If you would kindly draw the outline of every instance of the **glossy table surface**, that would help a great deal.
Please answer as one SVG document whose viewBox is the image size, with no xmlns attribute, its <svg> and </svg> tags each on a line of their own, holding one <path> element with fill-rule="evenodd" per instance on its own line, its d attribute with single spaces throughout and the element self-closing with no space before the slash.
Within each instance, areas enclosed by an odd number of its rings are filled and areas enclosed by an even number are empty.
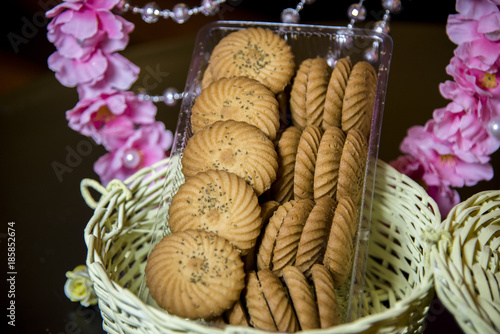
<svg viewBox="0 0 500 334">
<path fill-rule="evenodd" d="M 75 89 L 63 87 L 56 81 L 52 72 L 46 71 L 29 82 L 0 96 L 0 137 L 2 141 L 2 209 L 0 215 L 0 241 L 3 267 L 2 282 L 6 281 L 6 236 L 9 222 L 14 222 L 16 236 L 15 283 L 16 327 L 8 326 L 8 333 L 102 333 L 101 318 L 97 307 L 85 308 L 68 300 L 64 294 L 65 272 L 85 262 L 86 248 L 83 238 L 83 230 L 92 213 L 80 195 L 80 183 L 83 178 L 98 179 L 93 170 L 93 163 L 104 153 L 103 149 L 69 128 L 64 113 L 76 104 L 77 98 Z M 443 23 L 394 21 L 391 34 L 394 41 L 393 59 L 390 70 L 379 157 L 383 160 L 390 161 L 399 155 L 399 145 L 411 125 L 424 124 L 431 116 L 434 109 L 445 106 L 447 102 L 439 95 L 438 84 L 450 79 L 444 70 L 453 54 L 454 45 L 448 40 Z M 139 40 L 122 53 L 142 68 L 139 84 L 149 72 L 159 68 L 164 75 L 153 90 L 159 93 L 171 85 L 182 91 L 189 65 L 198 22 L 184 32 L 163 38 L 147 39 L 148 31 L 138 31 Z M 436 298 L 430 308 L 425 333 L 462 333 L 453 318 Z M 158 119 L 174 132 L 178 108 L 158 105 Z M 463 199 L 481 190 L 500 188 L 500 179 L 497 175 L 493 180 L 460 191 Z M 63 175 L 54 169 L 58 163 L 69 167 Z M 344 20 L 319 22 L 332 25 L 347 24 Z M 499 166 L 499 154 L 494 154 L 492 162 L 496 170 Z M 6 307 L 7 298 L 2 291 L 2 307 Z M 253 19 L 251 14 L 236 19 Z M 2 319 L 2 328 L 7 321 Z"/>
</svg>

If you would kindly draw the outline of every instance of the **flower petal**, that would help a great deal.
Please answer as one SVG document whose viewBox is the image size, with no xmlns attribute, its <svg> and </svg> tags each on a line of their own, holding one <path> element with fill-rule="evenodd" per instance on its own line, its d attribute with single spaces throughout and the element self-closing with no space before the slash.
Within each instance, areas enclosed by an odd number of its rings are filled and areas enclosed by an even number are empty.
<svg viewBox="0 0 500 334">
<path fill-rule="evenodd" d="M 80 11 L 73 13 L 73 19 L 61 26 L 61 31 L 64 33 L 73 35 L 76 39 L 83 40 L 92 36 L 96 34 L 98 30 L 98 23 L 96 13 L 93 11 L 85 8 Z"/>
</svg>

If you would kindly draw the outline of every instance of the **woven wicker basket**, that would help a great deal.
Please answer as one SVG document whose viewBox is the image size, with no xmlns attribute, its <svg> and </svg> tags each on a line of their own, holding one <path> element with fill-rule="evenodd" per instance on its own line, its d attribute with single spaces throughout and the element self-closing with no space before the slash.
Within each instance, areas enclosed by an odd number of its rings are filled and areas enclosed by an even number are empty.
<svg viewBox="0 0 500 334">
<path fill-rule="evenodd" d="M 142 283 L 150 241 L 156 232 L 154 228 L 159 205 L 162 200 L 162 191 L 170 161 L 166 159 L 152 167 L 144 169 L 124 182 L 113 181 L 105 188 L 97 182 L 87 179 L 82 181 L 82 194 L 88 205 L 95 210 L 85 230 L 85 240 L 88 246 L 87 265 L 94 285 L 103 319 L 103 328 L 110 333 L 177 333 L 181 332 L 200 333 L 263 333 L 262 331 L 250 328 L 227 326 L 223 328 L 211 326 L 199 322 L 182 319 L 143 302 L 137 295 Z M 317 332 L 332 333 L 417 333 L 423 330 L 426 314 L 434 293 L 433 273 L 427 269 L 429 264 L 429 247 L 426 240 L 427 231 L 436 229 L 441 221 L 436 204 L 420 186 L 385 163 L 378 161 L 366 277 L 366 286 L 360 307 L 362 317 L 354 321 Z M 97 202 L 92 195 L 95 190 L 101 195 Z"/>
<path fill-rule="evenodd" d="M 500 190 L 480 192 L 453 208 L 449 215 L 442 223 L 435 237 L 435 242 L 431 250 L 431 256 L 437 294 L 445 307 L 454 315 L 457 322 L 466 333 L 479 333 L 483 334 L 500 332 Z"/>
</svg>

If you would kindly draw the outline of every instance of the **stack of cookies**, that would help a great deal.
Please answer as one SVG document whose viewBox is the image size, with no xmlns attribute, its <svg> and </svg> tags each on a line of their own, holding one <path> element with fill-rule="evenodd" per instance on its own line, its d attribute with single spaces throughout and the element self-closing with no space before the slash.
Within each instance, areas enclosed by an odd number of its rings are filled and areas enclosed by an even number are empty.
<svg viewBox="0 0 500 334">
<path fill-rule="evenodd" d="M 297 64 L 292 49 L 282 37 L 273 31 L 261 28 L 247 28 L 232 33 L 222 39 L 213 51 L 201 83 L 202 88 L 192 107 L 191 122 L 192 135 L 183 151 L 182 170 L 185 180 L 171 200 L 168 223 L 172 233 L 157 244 L 149 256 L 146 268 L 146 281 L 153 299 L 169 313 L 189 319 L 202 319 L 208 322 L 247 326 L 265 330 L 291 332 L 335 326 L 342 322 L 342 313 L 339 309 L 336 293 L 341 286 L 349 283 L 352 267 L 359 214 L 358 210 L 363 188 L 371 121 L 374 105 L 377 76 L 372 64 L 362 61 L 353 64 L 349 58 L 340 58 L 332 69 L 322 57 L 306 59 Z"/>
</svg>

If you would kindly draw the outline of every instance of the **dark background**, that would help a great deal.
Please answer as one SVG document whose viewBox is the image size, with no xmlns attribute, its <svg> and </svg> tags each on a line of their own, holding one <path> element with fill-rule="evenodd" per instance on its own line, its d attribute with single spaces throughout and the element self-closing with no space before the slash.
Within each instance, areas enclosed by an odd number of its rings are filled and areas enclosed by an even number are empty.
<svg viewBox="0 0 500 334">
<path fill-rule="evenodd" d="M 6 244 L 7 222 L 15 222 L 16 234 L 16 328 L 6 327 L 9 333 L 102 333 L 99 310 L 95 307 L 85 308 L 68 300 L 64 294 L 65 272 L 85 262 L 86 248 L 83 238 L 83 230 L 92 213 L 80 195 L 80 181 L 84 178 L 98 179 L 93 170 L 93 164 L 105 151 L 100 147 L 92 144 L 84 137 L 68 128 L 64 113 L 77 103 L 76 89 L 61 86 L 47 67 L 46 59 L 55 49 L 46 39 L 46 28 L 42 13 L 53 6 L 50 0 L 3 1 L 2 35 L 0 50 L 0 118 L 2 197 L 0 224 L 1 268 L 6 268 Z M 443 107 L 448 103 L 439 95 L 438 84 L 450 79 L 444 70 L 453 54 L 454 45 L 447 38 L 445 28 L 447 16 L 454 12 L 454 1 L 403 1 L 403 12 L 392 17 L 393 59 L 391 66 L 379 157 L 387 162 L 399 156 L 399 144 L 410 126 L 424 123 L 431 117 L 434 109 Z M 126 14 L 124 18 L 136 24 L 129 46 L 123 54 L 144 69 L 150 64 L 162 63 L 169 74 L 159 91 L 169 86 L 183 90 L 196 31 L 202 26 L 217 19 L 232 20 L 278 21 L 282 9 L 295 6 L 298 1 L 278 1 L 247 0 L 227 2 L 220 13 L 214 17 L 194 16 L 181 26 L 166 19 L 150 26 L 141 21 L 138 15 Z M 347 25 L 346 10 L 353 1 L 318 0 L 302 10 L 302 23 Z M 449 333 L 461 333 L 453 319 L 436 299 L 430 309 L 426 333 L 437 333 L 445 329 Z M 72 170 L 58 178 L 53 168 L 55 162 L 65 164 L 71 150 L 90 145 L 91 150 L 83 156 Z M 174 132 L 178 107 L 170 108 L 158 105 L 158 117 Z M 459 190 L 463 199 L 481 190 L 499 188 L 498 176 L 490 182 L 482 182 L 476 186 Z M 382 12 L 378 1 L 366 1 L 370 23 Z M 2 309 L 6 310 L 7 290 L 3 287 L 0 296 Z M 162 8 L 172 8 L 177 1 L 157 1 Z M 23 43 L 14 46 L 8 37 L 21 36 Z M 184 1 L 190 7 L 197 6 L 200 1 Z M 492 163 L 498 168 L 498 154 L 494 154 Z M 3 269 L 2 282 L 5 282 L 7 270 Z M 8 318 L 2 317 L 1 326 L 6 325 Z M 133 4 L 141 5 L 148 1 L 133 1 Z"/>
</svg>

